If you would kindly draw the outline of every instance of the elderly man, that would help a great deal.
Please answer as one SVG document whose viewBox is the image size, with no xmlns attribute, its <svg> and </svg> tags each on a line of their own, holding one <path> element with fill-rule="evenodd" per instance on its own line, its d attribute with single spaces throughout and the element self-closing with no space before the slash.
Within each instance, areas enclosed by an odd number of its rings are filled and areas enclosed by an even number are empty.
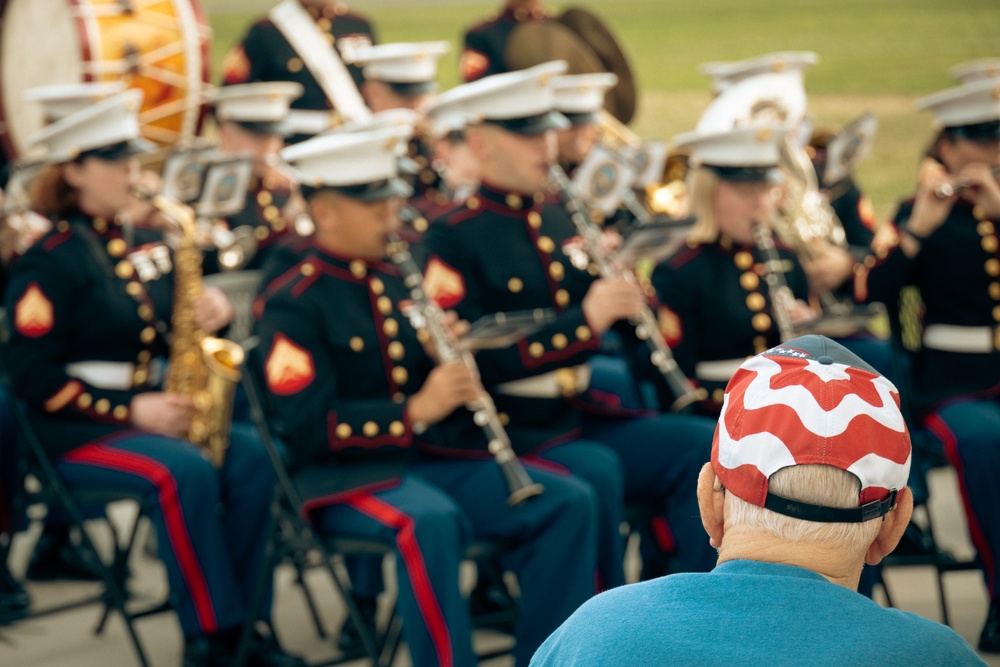
<svg viewBox="0 0 1000 667">
<path fill-rule="evenodd" d="M 864 563 L 875 565 L 895 547 L 910 518 L 913 497 L 905 486 L 910 465 L 910 439 L 898 407 L 896 387 L 844 347 L 820 336 L 806 335 L 747 360 L 730 381 L 708 464 L 699 477 L 698 496 L 703 524 L 719 554 L 719 565 L 710 573 L 673 575 L 607 592 L 584 605 L 546 641 L 533 658 L 531 665 L 589 665 L 614 666 L 664 664 L 789 665 L 828 665 L 832 664 L 983 665 L 968 645 L 950 629 L 906 612 L 882 608 L 855 592 Z"/>
</svg>

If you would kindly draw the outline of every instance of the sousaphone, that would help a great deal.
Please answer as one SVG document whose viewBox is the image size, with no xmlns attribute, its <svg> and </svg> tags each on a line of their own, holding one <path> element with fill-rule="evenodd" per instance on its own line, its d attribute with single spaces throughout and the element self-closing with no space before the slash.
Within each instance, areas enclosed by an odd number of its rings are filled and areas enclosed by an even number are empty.
<svg viewBox="0 0 1000 667">
<path fill-rule="evenodd" d="M 566 60 L 569 74 L 612 72 L 618 76 L 618 84 L 606 94 L 605 109 L 622 123 L 629 123 L 635 115 L 637 103 L 637 91 L 629 62 L 618 42 L 602 20 L 587 10 L 573 6 L 565 10 L 561 15 L 539 21 L 523 21 L 512 31 L 505 49 L 504 58 L 510 70 L 520 70 L 553 60 Z"/>
</svg>

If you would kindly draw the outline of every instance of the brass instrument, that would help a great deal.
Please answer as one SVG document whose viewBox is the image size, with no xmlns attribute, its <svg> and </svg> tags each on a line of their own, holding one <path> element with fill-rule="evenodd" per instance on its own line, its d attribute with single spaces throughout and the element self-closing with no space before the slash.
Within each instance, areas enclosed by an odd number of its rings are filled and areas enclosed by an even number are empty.
<svg viewBox="0 0 1000 667">
<path fill-rule="evenodd" d="M 624 162 L 631 163 L 634 167 L 635 157 L 630 157 L 643 150 L 643 142 L 641 138 L 609 112 L 605 111 L 600 114 L 599 135 L 599 142 Z M 624 190 L 622 202 L 639 224 L 647 224 L 653 221 L 652 196 L 663 183 L 651 183 L 652 188 L 646 187 L 646 200 L 641 202 L 631 188 Z"/>
<path fill-rule="evenodd" d="M 202 293 L 202 254 L 197 244 L 198 231 L 193 209 L 180 203 L 158 195 L 150 196 L 144 193 L 136 194 L 147 199 L 158 211 L 179 228 L 182 235 L 174 254 L 174 300 L 171 323 L 172 335 L 169 361 L 164 386 L 164 392 L 178 393 L 190 397 L 195 407 L 195 415 L 185 439 L 205 449 L 216 467 L 221 467 L 228 444 L 234 394 L 241 377 L 240 367 L 244 360 L 244 351 L 237 343 L 208 335 L 194 322 L 194 303 Z"/>
<path fill-rule="evenodd" d="M 668 386 L 677 398 L 669 410 L 679 412 L 708 397 L 705 388 L 695 387 L 678 366 L 670 348 L 662 336 L 656 317 L 647 305 L 632 322 L 638 338 L 645 342 L 650 351 L 650 360 L 664 378 Z M 560 167 L 556 165 L 550 168 L 550 176 L 563 196 L 572 221 L 586 248 L 591 259 L 598 266 L 601 277 L 611 279 L 624 279 L 630 282 L 638 283 L 633 271 L 616 269 L 600 247 L 601 230 L 589 216 L 573 190 L 573 185 Z"/>
<path fill-rule="evenodd" d="M 752 227 L 754 241 L 763 258 L 764 277 L 770 299 L 772 313 L 779 332 L 780 341 L 784 343 L 797 337 L 794 323 L 791 317 L 791 308 L 795 298 L 784 276 L 783 261 L 778 253 L 770 228 L 763 224 L 755 223 Z"/>
<path fill-rule="evenodd" d="M 957 194 L 960 194 L 974 185 L 972 183 L 963 179 L 956 180 L 947 182 L 942 184 L 936 188 L 934 193 L 937 198 L 942 199 L 946 199 Z M 993 178 L 1000 180 L 1000 167 L 994 167 L 990 173 Z"/>
<path fill-rule="evenodd" d="M 811 162 L 803 147 L 789 133 L 780 151 L 780 165 L 786 176 L 786 192 L 778 207 L 778 214 L 771 220 L 778 237 L 794 251 L 799 259 L 806 264 L 815 257 L 812 242 L 821 239 L 846 251 L 847 243 L 843 226 L 833 210 L 825 194 L 820 191 L 817 178 Z M 822 316 L 809 325 L 801 325 L 797 333 L 819 333 L 833 337 L 849 336 L 866 329 L 878 337 L 885 337 L 886 311 L 883 305 L 875 303 L 857 307 L 848 300 L 842 301 L 829 289 L 819 289 L 814 286 L 813 291 L 822 310 Z"/>
<path fill-rule="evenodd" d="M 437 303 L 428 297 L 423 289 L 423 276 L 409 250 L 409 245 L 394 234 L 390 239 L 387 250 L 391 260 L 401 271 L 405 286 L 409 289 L 414 305 L 406 314 L 415 328 L 426 330 L 443 364 L 461 360 L 474 375 L 478 376 L 478 368 L 470 351 L 459 349 L 450 338 L 443 324 L 444 313 Z M 488 449 L 501 469 L 509 489 L 508 505 L 515 506 L 543 492 L 543 486 L 533 481 L 519 461 L 512 447 L 508 436 L 499 418 L 498 412 L 489 394 L 484 393 L 478 400 L 466 406 L 473 414 L 474 423 L 483 429 L 488 439 Z"/>
<path fill-rule="evenodd" d="M 808 260 L 812 255 L 811 240 L 824 239 L 836 246 L 846 247 L 846 236 L 842 224 L 820 189 L 813 165 L 808 155 L 796 138 L 789 133 L 785 137 L 779 153 L 781 170 L 787 177 L 785 183 L 786 194 L 778 206 L 782 214 L 776 221 L 776 231 L 783 242 L 792 247 L 801 258 Z"/>
</svg>

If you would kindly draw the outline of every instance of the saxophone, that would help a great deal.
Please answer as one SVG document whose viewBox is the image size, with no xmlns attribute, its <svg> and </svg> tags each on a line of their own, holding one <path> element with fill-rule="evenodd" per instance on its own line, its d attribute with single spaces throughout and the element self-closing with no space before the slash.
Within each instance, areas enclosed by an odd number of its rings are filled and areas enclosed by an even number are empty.
<svg viewBox="0 0 1000 667">
<path fill-rule="evenodd" d="M 150 203 L 177 226 L 182 236 L 174 255 L 174 299 L 171 322 L 172 338 L 164 391 L 181 394 L 191 398 L 196 411 L 185 439 L 205 449 L 215 467 L 221 467 L 228 444 L 235 390 L 241 378 L 240 368 L 244 359 L 243 349 L 234 342 L 209 336 L 195 324 L 194 303 L 202 293 L 202 254 L 197 243 L 197 228 L 193 209 L 178 202 L 157 195 L 149 198 Z"/>
</svg>

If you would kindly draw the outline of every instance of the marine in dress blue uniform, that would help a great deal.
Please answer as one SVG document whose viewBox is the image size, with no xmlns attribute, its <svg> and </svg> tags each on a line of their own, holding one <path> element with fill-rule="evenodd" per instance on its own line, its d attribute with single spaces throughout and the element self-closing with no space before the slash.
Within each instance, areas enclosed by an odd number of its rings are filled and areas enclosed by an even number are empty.
<svg viewBox="0 0 1000 667">
<path fill-rule="evenodd" d="M 223 84 L 228 85 L 267 81 L 293 81 L 302 85 L 305 91 L 292 105 L 293 109 L 314 117 L 324 115 L 331 116 L 332 106 L 326 94 L 301 56 L 269 17 L 253 24 L 242 40 L 227 53 L 223 62 Z M 373 24 L 367 18 L 349 9 L 344 3 L 334 0 L 302 0 L 302 4 L 314 20 L 321 33 L 342 59 L 358 49 L 376 42 Z M 289 137 L 289 143 L 298 143 L 320 130 L 306 131 L 305 125 L 313 124 L 307 121 Z M 360 88 L 364 80 L 360 66 L 345 64 L 356 86 Z"/>
<path fill-rule="evenodd" d="M 139 429 L 133 419 L 139 401 L 169 398 L 157 390 L 159 363 L 166 354 L 173 289 L 171 253 L 155 231 L 123 226 L 110 215 L 99 216 L 62 200 L 57 207 L 54 229 L 27 252 L 14 269 L 5 302 L 11 317 L 11 338 L 5 349 L 15 391 L 29 405 L 30 417 L 42 443 L 68 486 L 95 485 L 148 497 L 155 509 L 152 515 L 176 613 L 186 641 L 184 665 L 215 665 L 232 654 L 239 629 L 248 614 L 257 613 L 265 620 L 270 616 L 270 585 L 261 610 L 248 608 L 264 563 L 274 477 L 261 443 L 247 430 L 233 430 L 224 464 L 217 470 L 199 448 L 183 440 Z M 75 169 L 95 168 L 125 170 L 124 160 L 143 148 L 136 115 L 142 92 L 128 91 L 64 118 L 36 134 L 33 141 L 46 149 L 51 191 Z M 261 665 L 301 665 L 273 645 L 263 641 L 252 649 L 250 659 Z"/>
<path fill-rule="evenodd" d="M 556 314 L 554 320 L 504 348 L 480 351 L 477 356 L 484 383 L 501 411 L 510 418 L 509 428 L 519 452 L 559 463 L 594 485 L 602 508 L 600 536 L 613 536 L 602 545 L 599 565 L 606 586 L 622 583 L 621 541 L 613 531 L 621 522 L 622 502 L 660 502 L 677 546 L 676 568 L 694 570 L 711 566 L 712 557 L 693 518 L 690 494 L 697 468 L 704 460 L 714 427 L 710 420 L 684 415 L 657 418 L 613 419 L 584 413 L 580 394 L 587 388 L 587 361 L 599 350 L 601 330 L 595 331 L 585 312 L 593 294 L 612 289 L 616 295 L 608 307 L 640 307 L 642 292 L 622 281 L 597 281 L 591 272 L 575 268 L 570 260 L 575 232 L 561 200 L 545 191 L 548 165 L 555 159 L 554 150 L 546 153 L 547 131 L 566 126 L 565 118 L 553 111 L 552 74 L 562 70 L 551 62 L 520 73 L 499 75 L 452 94 L 465 100 L 470 145 L 480 156 L 485 179 L 479 191 L 433 222 L 425 237 L 429 259 L 426 277 L 427 292 L 471 322 L 493 314 L 547 308 Z M 518 185 L 498 186 L 492 180 L 508 178 L 516 168 Z M 620 464 L 594 465 L 610 452 L 618 458 Z M 518 151 L 498 147 L 520 145 Z"/>
<path fill-rule="evenodd" d="M 244 208 L 225 219 L 227 226 L 236 233 L 247 233 L 255 241 L 255 251 L 238 268 L 248 270 L 261 269 L 275 243 L 301 235 L 296 227 L 293 210 L 301 198 L 295 193 L 290 179 L 275 169 L 270 160 L 276 158 L 284 143 L 284 122 L 287 118 L 290 103 L 303 93 L 302 85 L 292 82 L 257 82 L 223 87 L 214 92 L 211 99 L 220 135 L 220 150 L 225 154 L 250 154 L 254 160 L 252 179 L 247 191 Z M 206 262 L 206 273 L 217 269 L 217 254 L 213 252 Z"/>
<path fill-rule="evenodd" d="M 396 152 L 410 129 L 326 135 L 287 150 L 283 155 L 303 177 L 317 226 L 316 240 L 296 266 L 277 275 L 263 292 L 258 327 L 265 353 L 263 373 L 273 400 L 272 423 L 289 449 L 291 469 L 316 528 L 329 533 L 381 538 L 396 545 L 400 615 L 414 665 L 473 665 L 469 605 L 458 589 L 458 567 L 465 547 L 474 539 L 498 540 L 503 546 L 502 564 L 517 574 L 521 593 L 515 647 L 516 664 L 525 665 L 543 638 L 594 592 L 597 500 L 589 486 L 566 473 L 528 465 L 531 477 L 545 486 L 544 493 L 512 508 L 506 504 L 507 489 L 499 468 L 487 453 L 485 436 L 465 407 L 423 422 L 423 402 L 449 365 L 437 369 L 403 311 L 411 297 L 396 268 L 383 258 L 385 236 L 395 224 L 393 209 L 410 190 L 397 175 Z M 334 218 L 344 207 L 363 207 L 373 219 Z M 355 244 L 340 235 L 366 238 Z"/>
<path fill-rule="evenodd" d="M 913 357 L 911 399 L 923 423 L 941 442 L 958 475 L 971 537 L 982 563 L 991 608 L 978 645 L 981 651 L 1000 652 L 1000 601 L 997 570 L 1000 553 L 1000 399 L 1000 239 L 996 225 L 1000 215 L 1000 189 L 994 172 L 1000 164 L 1000 84 L 985 79 L 918 100 L 918 108 L 932 110 L 941 129 L 932 147 L 938 161 L 927 159 L 922 166 L 920 183 L 915 198 L 902 204 L 895 217 L 896 233 L 890 242 L 877 247 L 877 261 L 857 281 L 858 297 L 895 306 L 902 286 L 916 285 L 923 302 L 923 343 Z M 957 181 L 969 184 L 963 192 L 934 191 Z"/>
<path fill-rule="evenodd" d="M 500 13 L 470 28 L 463 37 L 464 46 L 460 59 L 460 75 L 465 83 L 495 74 L 511 71 L 505 57 L 506 46 L 511 34 L 518 25 L 527 21 L 538 21 L 547 19 L 551 16 L 539 0 L 508 0 Z"/>
<path fill-rule="evenodd" d="M 751 225 L 770 218 L 777 201 L 774 193 L 779 186 L 778 149 L 784 132 L 778 127 L 717 132 L 691 132 L 674 138 L 680 148 L 690 150 L 694 170 L 689 177 L 693 213 L 698 219 L 689 235 L 687 246 L 655 268 L 650 280 L 658 298 L 660 328 L 684 374 L 708 391 L 708 397 L 701 406 L 704 411 L 715 415 L 722 406 L 726 384 L 744 359 L 781 342 L 774 306 L 764 275 L 766 267 L 782 271 L 782 278 L 796 299 L 808 299 L 808 282 L 793 252 L 779 247 L 781 266 L 768 267 L 753 241 Z M 669 405 L 676 398 L 660 383 L 661 403 Z M 717 204 L 726 193 L 725 203 Z"/>
</svg>

